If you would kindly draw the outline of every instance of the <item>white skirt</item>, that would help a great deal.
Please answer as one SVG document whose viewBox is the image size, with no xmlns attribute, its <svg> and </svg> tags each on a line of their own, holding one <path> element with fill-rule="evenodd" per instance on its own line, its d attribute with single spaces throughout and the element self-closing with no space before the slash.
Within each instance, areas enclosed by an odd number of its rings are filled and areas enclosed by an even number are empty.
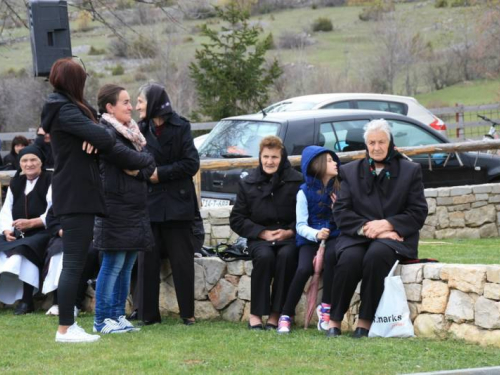
<svg viewBox="0 0 500 375">
<path fill-rule="evenodd" d="M 59 279 L 61 274 L 63 262 L 63 253 L 61 252 L 56 254 L 51 257 L 47 274 L 43 283 L 42 292 L 43 294 L 47 294 L 57 289 L 58 287 Z"/>
<path fill-rule="evenodd" d="M 0 252 L 0 302 L 7 304 L 12 304 L 23 297 L 23 282 L 31 285 L 35 288 L 33 294 L 37 293 L 39 289 L 39 269 L 25 257 L 17 254 L 7 257 L 4 252 Z"/>
</svg>

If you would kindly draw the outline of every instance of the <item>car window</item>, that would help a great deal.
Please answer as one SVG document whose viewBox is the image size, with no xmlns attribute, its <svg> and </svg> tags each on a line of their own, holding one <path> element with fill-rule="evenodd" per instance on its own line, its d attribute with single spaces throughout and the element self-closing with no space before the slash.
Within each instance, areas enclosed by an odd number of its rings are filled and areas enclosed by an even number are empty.
<svg viewBox="0 0 500 375">
<path fill-rule="evenodd" d="M 331 103 L 327 105 L 322 107 L 321 109 L 349 109 L 351 108 L 350 103 L 350 101 L 341 101 L 343 102 L 339 102 Z"/>
<path fill-rule="evenodd" d="M 364 132 L 363 127 L 369 122 L 368 118 L 367 120 L 358 120 L 342 121 L 323 123 L 320 126 L 320 134 L 325 140 L 325 147 L 335 151 L 336 152 L 343 152 L 360 150 L 364 150 L 364 141 L 363 134 Z"/>
<path fill-rule="evenodd" d="M 225 120 L 218 123 L 209 134 L 209 136 L 200 148 L 199 153 L 201 157 L 238 157 L 238 155 L 244 156 L 258 157 L 260 141 L 265 137 L 271 135 L 277 135 L 281 124 L 262 121 Z"/>
<path fill-rule="evenodd" d="M 440 139 L 436 137 L 425 129 L 414 124 L 399 120 L 389 120 L 394 138 L 395 145 L 401 147 L 406 147 L 426 145 L 432 144 L 443 143 Z"/>
<path fill-rule="evenodd" d="M 308 110 L 313 108 L 317 103 L 313 102 L 296 102 L 289 101 L 285 102 L 281 102 L 276 104 L 274 104 L 264 109 L 265 113 L 282 112 L 297 111 L 304 110 Z"/>
<path fill-rule="evenodd" d="M 405 104 L 401 103 L 385 101 L 369 100 L 355 100 L 358 109 L 373 110 L 379 111 L 383 111 L 406 115 L 407 111 L 407 107 Z"/>
<path fill-rule="evenodd" d="M 291 121 L 288 125 L 284 141 L 287 151 L 289 155 L 301 155 L 304 148 L 313 144 L 314 144 L 314 137 L 315 133 L 314 126 L 314 122 L 312 119 L 308 121 L 292 122 Z"/>
</svg>

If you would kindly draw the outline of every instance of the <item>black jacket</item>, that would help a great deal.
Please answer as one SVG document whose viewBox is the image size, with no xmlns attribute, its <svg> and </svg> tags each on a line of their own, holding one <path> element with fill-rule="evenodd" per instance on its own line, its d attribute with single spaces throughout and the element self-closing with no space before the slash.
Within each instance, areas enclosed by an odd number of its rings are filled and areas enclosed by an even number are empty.
<svg viewBox="0 0 500 375">
<path fill-rule="evenodd" d="M 94 248 L 98 250 L 113 251 L 136 251 L 149 250 L 153 245 L 153 240 L 147 206 L 147 184 L 146 180 L 153 172 L 155 167 L 153 158 L 144 148 L 142 152 L 137 151 L 129 140 L 125 138 L 106 122 L 101 119 L 101 124 L 116 134 L 116 142 L 111 152 L 100 156 L 100 172 L 103 185 L 106 205 L 108 213 L 107 217 L 96 217 L 94 229 Z M 124 169 L 135 170 L 140 170 L 140 174 L 136 177 L 130 176 L 123 171 Z"/>
<path fill-rule="evenodd" d="M 190 221 L 194 220 L 197 209 L 197 200 L 193 181 L 193 177 L 199 169 L 199 155 L 194 145 L 189 121 L 173 113 L 166 122 L 166 127 L 158 138 L 154 133 L 154 125 L 152 121 L 148 123 L 143 122 L 139 125 L 147 141 L 147 151 L 153 155 L 158 171 L 159 183 L 155 184 L 149 183 L 148 192 L 149 215 L 152 222 L 163 222 Z"/>
<path fill-rule="evenodd" d="M 3 160 L 3 165 L 2 170 L 18 170 L 19 168 L 19 163 L 17 155 L 15 155 L 11 153 L 10 153 L 6 155 L 5 156 Z"/>
<path fill-rule="evenodd" d="M 259 167 L 251 171 L 249 175 L 239 181 L 239 189 L 235 203 L 230 216 L 230 223 L 231 229 L 239 235 L 248 239 L 250 244 L 257 241 L 264 241 L 257 236 L 264 230 L 285 229 L 292 229 L 295 233 L 296 215 L 296 196 L 303 179 L 301 173 L 293 169 L 288 161 L 285 167 L 281 174 L 281 180 L 278 187 L 270 194 L 265 193 L 268 189 L 271 183 L 265 180 Z M 295 242 L 294 236 L 291 241 Z"/>
<path fill-rule="evenodd" d="M 418 250 L 419 231 L 422 227 L 427 216 L 428 209 L 422 181 L 422 174 L 420 165 L 403 159 L 394 160 L 391 165 L 389 185 L 385 196 L 376 186 L 370 192 L 365 181 L 369 172 L 367 159 L 363 159 L 343 165 L 340 170 L 341 188 L 334 206 L 334 216 L 341 233 L 337 241 L 337 249 L 342 250 L 354 245 L 368 243 L 374 241 L 356 233 L 367 221 L 386 219 L 393 225 L 395 231 L 404 238 L 403 242 L 388 239 L 376 240 L 384 242 L 400 254 L 409 258 L 418 258 Z"/>
<path fill-rule="evenodd" d="M 74 104 L 64 95 L 60 93 L 54 93 L 49 95 L 42 111 L 42 124 L 44 131 L 51 134 L 51 142 L 55 166 L 53 178 L 53 209 L 56 216 L 67 214 L 83 213 L 100 215 L 105 214 L 105 204 L 96 156 L 88 154 L 82 150 L 82 141 L 87 141 L 99 150 L 100 155 L 112 149 L 115 142 L 115 136 L 102 127 L 94 123 Z"/>
<path fill-rule="evenodd" d="M 45 168 L 51 169 L 54 168 L 54 159 L 52 153 L 52 148 L 50 143 L 46 143 L 44 140 L 44 135 L 38 134 L 35 139 L 35 140 L 34 144 L 40 148 L 43 151 L 45 158 L 44 164 Z"/>
</svg>

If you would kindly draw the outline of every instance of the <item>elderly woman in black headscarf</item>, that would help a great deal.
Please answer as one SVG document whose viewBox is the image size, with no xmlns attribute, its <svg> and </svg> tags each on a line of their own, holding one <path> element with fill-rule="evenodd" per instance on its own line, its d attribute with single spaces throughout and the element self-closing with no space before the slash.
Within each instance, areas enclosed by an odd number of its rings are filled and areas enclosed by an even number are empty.
<svg viewBox="0 0 500 375">
<path fill-rule="evenodd" d="M 0 301 L 10 305 L 17 300 L 21 300 L 14 312 L 17 316 L 34 311 L 33 296 L 39 289 L 39 272 L 44 263 L 46 247 L 51 235 L 45 228 L 45 219 L 47 211 L 51 204 L 51 188 L 52 173 L 45 170 L 43 165 L 44 159 L 43 153 L 37 146 L 28 146 L 19 151 L 18 157 L 20 168 L 11 181 L 4 204 L 0 212 L 0 224 L 2 235 L 0 239 Z"/>
<path fill-rule="evenodd" d="M 248 327 L 255 330 L 270 329 L 277 328 L 279 317 L 281 313 L 292 281 L 297 267 L 298 253 L 295 241 L 296 211 L 296 196 L 303 179 L 302 174 L 292 168 L 281 139 L 275 136 L 269 136 L 262 139 L 259 148 L 259 166 L 251 171 L 249 175 L 240 180 L 236 201 L 230 216 L 230 228 L 239 235 L 248 239 L 248 247 L 253 263 L 253 269 L 251 279 L 251 306 Z M 269 316 L 265 326 L 262 321 L 262 316 Z M 270 292 L 272 282 L 272 295 Z"/>
<path fill-rule="evenodd" d="M 194 324 L 194 256 L 192 224 L 198 209 L 193 179 L 199 168 L 199 155 L 194 145 L 189 121 L 174 112 L 165 88 L 159 84 L 151 83 L 141 86 L 136 107 L 139 112 L 141 130 L 147 142 L 146 149 L 154 158 L 157 167 L 149 180 L 148 193 L 149 216 L 155 241 L 155 245 L 152 252 L 143 252 L 139 254 L 138 263 L 137 283 L 134 294 L 134 306 L 136 310 L 129 319 L 140 319 L 147 325 L 161 322 L 159 307 L 159 291 L 161 258 L 169 258 L 181 317 L 185 325 Z"/>
<path fill-rule="evenodd" d="M 340 170 L 341 181 L 341 189 L 334 206 L 334 218 L 341 232 L 337 241 L 337 263 L 334 269 L 329 330 L 326 336 L 333 337 L 341 335 L 341 323 L 359 281 L 362 280 L 361 289 L 361 300 L 358 323 L 353 336 L 359 338 L 367 336 L 384 288 L 384 279 L 397 260 L 418 258 L 418 248 L 419 232 L 425 221 L 428 211 L 424 190 L 420 165 L 404 159 L 395 148 L 390 126 L 384 119 L 371 121 L 365 128 L 364 137 L 367 152 L 366 158 L 343 165 Z"/>
</svg>

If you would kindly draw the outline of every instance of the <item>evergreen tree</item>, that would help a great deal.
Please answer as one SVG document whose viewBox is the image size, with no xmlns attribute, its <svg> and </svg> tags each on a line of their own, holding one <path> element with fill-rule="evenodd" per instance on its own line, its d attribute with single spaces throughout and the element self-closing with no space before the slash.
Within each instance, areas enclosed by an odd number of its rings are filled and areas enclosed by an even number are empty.
<svg viewBox="0 0 500 375">
<path fill-rule="evenodd" d="M 209 39 L 209 43 L 204 43 L 201 50 L 196 50 L 195 57 L 197 61 L 190 64 L 190 73 L 195 82 L 201 109 L 200 112 L 214 120 L 218 120 L 225 117 L 254 112 L 268 101 L 268 87 L 283 73 L 275 59 L 269 67 L 265 67 L 265 53 L 272 47 L 272 36 L 268 35 L 264 40 L 259 41 L 260 30 L 254 26 L 250 27 L 248 23 L 249 13 L 239 8 L 234 0 L 223 8 L 216 7 L 217 16 L 229 25 L 222 27 L 221 32 L 209 28 L 207 24 L 202 25 L 201 34 Z"/>
</svg>

